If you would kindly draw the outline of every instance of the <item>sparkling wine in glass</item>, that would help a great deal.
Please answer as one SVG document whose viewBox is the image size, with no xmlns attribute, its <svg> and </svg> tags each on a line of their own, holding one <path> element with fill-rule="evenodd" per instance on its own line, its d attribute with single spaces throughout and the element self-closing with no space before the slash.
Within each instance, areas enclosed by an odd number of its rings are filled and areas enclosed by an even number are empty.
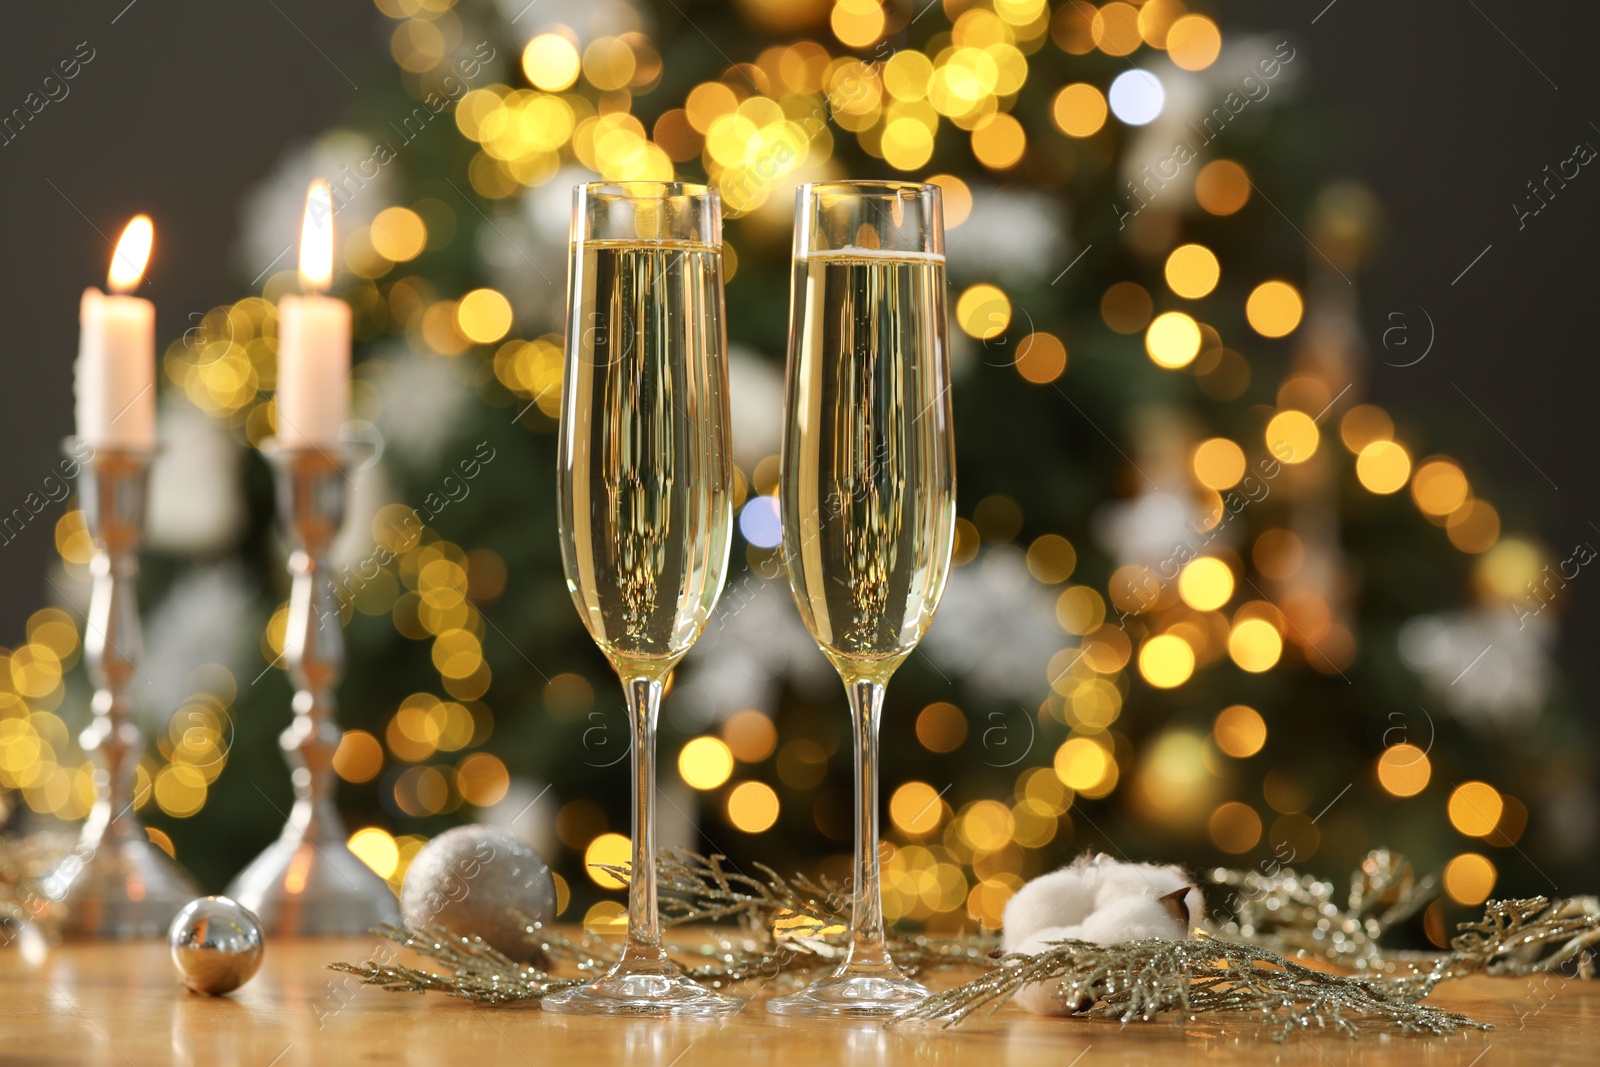
<svg viewBox="0 0 1600 1067">
<path fill-rule="evenodd" d="M 664 681 L 704 628 L 724 584 L 730 545 L 732 487 L 719 199 L 714 189 L 677 183 L 623 181 L 576 187 L 569 264 L 569 298 L 558 463 L 560 540 L 568 587 L 584 623 L 623 681 L 630 717 L 633 779 L 632 848 L 627 937 L 622 960 L 603 976 L 543 1000 L 543 1009 L 562 1013 L 661 1016 L 720 1015 L 738 1011 L 743 1002 L 702 987 L 682 974 L 661 947 L 654 861 L 655 730 Z"/>
<path fill-rule="evenodd" d="M 768 1011 L 791 1015 L 870 1016 L 896 1013 L 929 993 L 894 967 L 885 946 L 879 874 L 877 749 L 879 720 L 887 681 L 920 642 L 942 597 L 952 549 L 955 517 L 954 449 L 951 423 L 941 200 L 936 186 L 893 182 L 833 182 L 801 186 L 797 196 L 788 370 L 780 490 L 784 556 L 791 588 L 804 623 L 846 685 L 854 731 L 856 808 L 853 912 L 848 956 L 838 970 L 797 993 L 768 1001 Z"/>
</svg>

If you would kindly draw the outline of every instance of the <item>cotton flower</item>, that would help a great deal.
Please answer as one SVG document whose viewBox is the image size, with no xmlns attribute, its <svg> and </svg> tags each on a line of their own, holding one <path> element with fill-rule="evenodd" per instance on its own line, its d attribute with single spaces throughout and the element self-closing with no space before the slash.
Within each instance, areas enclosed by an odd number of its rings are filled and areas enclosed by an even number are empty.
<svg viewBox="0 0 1600 1067">
<path fill-rule="evenodd" d="M 1106 944 L 1143 939 L 1183 940 L 1202 921 L 1203 896 L 1179 866 L 1121 862 L 1103 854 L 1085 854 L 1066 867 L 1039 877 L 1022 887 L 1008 902 L 1003 917 L 1003 946 L 1006 951 L 1033 955 L 1048 950 L 1051 942 L 1070 939 Z M 1059 996 L 1052 981 L 1027 985 L 1015 996 L 1018 1003 L 1033 1014 L 1066 1015 L 1084 1006 Z"/>
</svg>

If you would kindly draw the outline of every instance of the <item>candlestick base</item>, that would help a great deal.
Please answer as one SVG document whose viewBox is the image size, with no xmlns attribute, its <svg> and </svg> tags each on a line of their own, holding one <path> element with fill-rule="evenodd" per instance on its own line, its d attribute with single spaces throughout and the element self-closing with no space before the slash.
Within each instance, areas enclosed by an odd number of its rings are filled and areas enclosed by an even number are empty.
<svg viewBox="0 0 1600 1067">
<path fill-rule="evenodd" d="M 87 848 L 81 847 L 58 866 L 43 886 L 46 895 L 65 904 L 66 913 L 62 926 L 65 936 L 106 939 L 164 938 L 172 920 L 181 908 L 201 894 L 198 886 L 164 851 L 147 841 L 107 838 Z"/>
<path fill-rule="evenodd" d="M 399 921 L 395 898 L 387 884 L 338 839 L 311 841 L 291 826 L 235 878 L 225 894 L 255 913 L 269 935 L 310 936 L 351 936 L 364 934 L 380 923 Z"/>
</svg>

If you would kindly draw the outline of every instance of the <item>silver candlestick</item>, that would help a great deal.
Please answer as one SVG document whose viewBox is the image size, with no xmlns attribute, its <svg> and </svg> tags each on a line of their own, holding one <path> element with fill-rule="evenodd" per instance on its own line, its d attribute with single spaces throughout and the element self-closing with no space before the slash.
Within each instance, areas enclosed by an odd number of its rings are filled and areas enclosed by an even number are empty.
<svg viewBox="0 0 1600 1067">
<path fill-rule="evenodd" d="M 361 458 L 354 448 L 335 450 L 337 458 L 315 447 L 280 448 L 269 446 L 263 450 L 275 470 L 279 500 L 293 549 L 288 568 L 293 577 L 284 652 L 295 688 L 293 724 L 279 737 L 292 771 L 295 801 L 281 836 L 235 878 L 227 894 L 259 916 L 270 935 L 330 935 L 362 933 L 397 914 L 394 897 L 387 884 L 348 848 L 345 828 L 335 806 L 332 758 L 342 734 L 335 720 L 334 690 L 344 670 L 341 606 L 331 576 L 327 553 L 344 520 L 349 483 L 344 467 Z"/>
<path fill-rule="evenodd" d="M 65 904 L 64 931 L 70 935 L 106 938 L 161 937 L 177 912 L 200 892 L 191 879 L 167 854 L 151 843 L 135 812 L 136 771 L 145 744 L 130 715 L 129 682 L 138 674 L 141 645 L 136 590 L 138 551 L 143 534 L 149 470 L 155 454 L 154 449 L 100 447 L 82 464 L 78 479 L 80 501 L 94 545 L 91 598 L 84 642 L 85 656 L 96 690 L 92 704 L 94 720 L 79 738 L 83 748 L 96 758 L 95 799 L 75 850 L 45 879 L 44 894 Z M 68 455 L 82 456 L 82 443 L 68 439 Z"/>
</svg>

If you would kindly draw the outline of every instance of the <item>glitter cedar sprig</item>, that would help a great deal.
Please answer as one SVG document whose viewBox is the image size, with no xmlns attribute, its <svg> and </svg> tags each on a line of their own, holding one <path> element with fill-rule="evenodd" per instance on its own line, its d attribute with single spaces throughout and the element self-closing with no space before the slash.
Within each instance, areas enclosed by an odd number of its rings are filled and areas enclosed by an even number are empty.
<svg viewBox="0 0 1600 1067">
<path fill-rule="evenodd" d="M 1412 953 L 1393 957 L 1393 962 L 1415 968 L 1408 974 L 1335 975 L 1313 970 L 1262 947 L 1209 937 L 1183 941 L 1146 940 L 1107 945 L 1065 940 L 1034 956 L 1008 954 L 995 969 L 965 984 L 931 996 L 897 1018 L 960 1022 L 982 1008 L 998 1006 L 1028 984 L 1054 983 L 1056 994 L 1083 1015 L 1115 1018 L 1125 1023 L 1173 1013 L 1178 1019 L 1209 1012 L 1256 1012 L 1283 1020 L 1276 1039 L 1313 1027 L 1336 1029 L 1351 1036 L 1385 1030 L 1446 1035 L 1462 1028 L 1489 1028 L 1465 1016 L 1420 1003 L 1440 982 L 1478 973 L 1500 976 L 1525 976 L 1571 965 L 1579 978 L 1594 977 L 1593 949 L 1600 941 L 1600 899 L 1583 897 L 1554 901 L 1539 897 L 1488 902 L 1482 919 L 1460 924 L 1450 951 L 1419 968 Z M 1299 893 L 1292 886 L 1280 885 L 1274 892 Z"/>
<path fill-rule="evenodd" d="M 546 995 L 581 983 L 585 978 L 557 979 L 539 968 L 515 962 L 477 937 L 460 936 L 436 926 L 417 931 L 384 923 L 373 930 L 375 934 L 445 965 L 451 974 L 440 974 L 417 968 L 368 960 L 359 964 L 336 962 L 327 965 L 328 969 L 354 975 L 367 985 L 377 985 L 393 992 L 425 993 L 432 991 L 480 1003 L 498 1004 L 541 999 Z"/>
<path fill-rule="evenodd" d="M 1214 895 L 1231 914 L 1212 914 L 1212 931 L 1225 939 L 1246 942 L 1287 955 L 1314 955 L 1357 970 L 1393 971 L 1403 957 L 1382 947 L 1379 941 L 1392 926 L 1408 918 L 1428 903 L 1438 891 L 1434 876 L 1418 877 L 1406 857 L 1383 848 L 1370 851 L 1350 877 L 1350 888 L 1342 904 L 1335 883 L 1271 863 L 1260 870 L 1220 868 L 1208 872 L 1211 884 L 1227 892 Z"/>
<path fill-rule="evenodd" d="M 1487 1028 L 1464 1015 L 1419 1004 L 1397 985 L 1376 978 L 1338 976 L 1310 969 L 1263 948 L 1209 938 L 1179 941 L 1152 939 L 1104 945 L 1080 941 L 1062 941 L 1038 955 L 1006 955 L 994 969 L 963 985 L 933 995 L 895 1018 L 897 1022 L 914 1019 L 959 1023 L 981 1009 L 997 1007 L 1026 985 L 1055 982 L 1058 996 L 1079 1007 L 1078 1015 L 1110 1018 L 1126 1023 L 1171 1015 L 1181 1019 L 1204 1013 L 1254 1013 L 1280 1022 L 1273 1035 L 1279 1042 L 1298 1031 L 1315 1027 L 1335 1030 L 1351 1036 L 1382 1030 L 1447 1035 L 1463 1028 Z"/>
</svg>

